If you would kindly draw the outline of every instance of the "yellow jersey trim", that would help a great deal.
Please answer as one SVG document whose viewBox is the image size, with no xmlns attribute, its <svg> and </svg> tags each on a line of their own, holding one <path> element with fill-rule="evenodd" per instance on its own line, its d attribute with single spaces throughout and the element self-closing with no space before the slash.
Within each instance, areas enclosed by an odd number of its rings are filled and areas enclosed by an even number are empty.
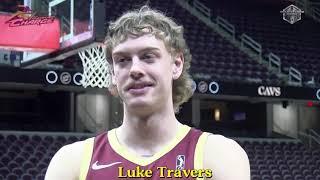
<svg viewBox="0 0 320 180">
<path fill-rule="evenodd" d="M 198 170 L 203 169 L 204 155 L 205 144 L 206 144 L 209 133 L 205 132 L 203 132 L 199 138 L 197 143 L 196 146 L 194 158 L 194 169 Z M 197 178 L 197 180 L 202 180 L 205 178 Z"/>
<path fill-rule="evenodd" d="M 80 171 L 79 180 L 86 180 L 86 179 L 88 172 L 92 156 L 93 152 L 94 140 L 94 138 L 89 138 L 84 141 L 84 148 L 81 162 Z"/>
<path fill-rule="evenodd" d="M 141 166 L 146 166 L 157 160 L 170 151 L 185 137 L 191 128 L 189 126 L 183 125 L 181 126 L 180 126 L 177 134 L 175 138 L 167 145 L 160 151 L 155 154 L 151 157 L 143 158 L 136 155 L 130 152 L 118 142 L 115 129 L 111 130 L 108 134 L 108 137 L 110 144 L 114 151 L 124 158 L 132 162 Z"/>
</svg>

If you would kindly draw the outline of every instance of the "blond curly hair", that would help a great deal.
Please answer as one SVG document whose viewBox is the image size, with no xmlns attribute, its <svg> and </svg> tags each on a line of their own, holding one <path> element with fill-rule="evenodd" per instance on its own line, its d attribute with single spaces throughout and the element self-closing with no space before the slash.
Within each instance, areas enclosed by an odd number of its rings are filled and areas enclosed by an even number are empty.
<svg viewBox="0 0 320 180">
<path fill-rule="evenodd" d="M 113 22 L 110 22 L 107 35 L 105 40 L 107 61 L 112 62 L 112 52 L 113 48 L 119 44 L 127 39 L 129 35 L 138 37 L 147 34 L 153 34 L 158 39 L 163 41 L 168 51 L 173 55 L 177 53 L 182 53 L 184 58 L 183 70 L 181 76 L 177 79 L 173 81 L 172 93 L 173 104 L 175 113 L 178 113 L 181 105 L 189 100 L 193 93 L 192 88 L 192 80 L 189 72 L 191 60 L 191 56 L 190 51 L 183 36 L 183 27 L 178 25 L 169 17 L 165 16 L 162 12 L 152 9 L 146 5 L 139 9 L 132 11 L 127 12 Z"/>
</svg>

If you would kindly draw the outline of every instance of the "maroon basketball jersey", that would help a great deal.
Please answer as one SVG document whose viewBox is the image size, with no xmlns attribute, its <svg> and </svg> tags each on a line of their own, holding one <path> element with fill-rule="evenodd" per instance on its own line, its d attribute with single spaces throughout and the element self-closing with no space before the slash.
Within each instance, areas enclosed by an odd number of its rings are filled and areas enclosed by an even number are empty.
<svg viewBox="0 0 320 180">
<path fill-rule="evenodd" d="M 153 179 L 151 180 L 167 178 L 174 179 L 178 176 L 179 178 L 179 173 L 175 175 L 175 170 L 185 170 L 202 169 L 203 155 L 203 148 L 205 140 L 208 134 L 187 126 L 183 124 L 180 128 L 174 140 L 166 146 L 159 152 L 148 158 L 138 156 L 126 150 L 118 141 L 114 129 L 87 140 L 81 167 L 80 180 L 95 180 L 118 179 Z M 181 178 L 176 179 L 193 179 L 189 176 L 184 176 L 187 174 L 180 173 Z"/>
</svg>

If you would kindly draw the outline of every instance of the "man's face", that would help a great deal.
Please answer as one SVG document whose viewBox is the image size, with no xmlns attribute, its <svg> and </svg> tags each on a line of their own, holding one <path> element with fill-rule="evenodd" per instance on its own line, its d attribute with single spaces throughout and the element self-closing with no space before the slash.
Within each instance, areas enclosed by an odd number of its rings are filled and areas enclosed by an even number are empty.
<svg viewBox="0 0 320 180">
<path fill-rule="evenodd" d="M 136 38 L 130 37 L 125 41 L 115 47 L 112 52 L 113 65 L 114 69 L 113 80 L 117 87 L 119 95 L 127 107 L 131 109 L 142 108 L 146 110 L 150 108 L 154 109 L 164 104 L 169 98 L 172 99 L 172 80 L 176 76 L 174 72 L 182 66 L 183 62 L 175 63 L 177 58 L 173 58 L 166 48 L 162 40 L 158 40 L 155 36 L 148 34 Z"/>
</svg>

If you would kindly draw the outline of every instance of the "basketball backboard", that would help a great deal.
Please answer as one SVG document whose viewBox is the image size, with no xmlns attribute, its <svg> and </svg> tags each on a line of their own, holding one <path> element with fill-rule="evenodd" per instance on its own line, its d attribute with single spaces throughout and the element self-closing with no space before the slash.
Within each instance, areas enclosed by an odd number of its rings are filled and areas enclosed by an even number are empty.
<svg viewBox="0 0 320 180">
<path fill-rule="evenodd" d="M 16 0 L 18 3 L 24 2 L 16 9 L 21 12 L 31 13 L 31 17 L 37 18 L 38 17 L 53 17 L 59 21 L 60 25 L 60 32 L 59 47 L 51 51 L 46 51 L 35 49 L 30 49 L 23 52 L 23 58 L 21 62 L 21 67 L 32 68 L 55 61 L 61 60 L 78 53 L 78 51 L 95 45 L 95 43 L 102 42 L 105 36 L 105 2 L 102 0 L 29 0 Z M 33 20 L 25 18 L 24 20 L 31 22 Z M 15 15 L 14 11 L 11 11 L 13 17 Z"/>
</svg>

